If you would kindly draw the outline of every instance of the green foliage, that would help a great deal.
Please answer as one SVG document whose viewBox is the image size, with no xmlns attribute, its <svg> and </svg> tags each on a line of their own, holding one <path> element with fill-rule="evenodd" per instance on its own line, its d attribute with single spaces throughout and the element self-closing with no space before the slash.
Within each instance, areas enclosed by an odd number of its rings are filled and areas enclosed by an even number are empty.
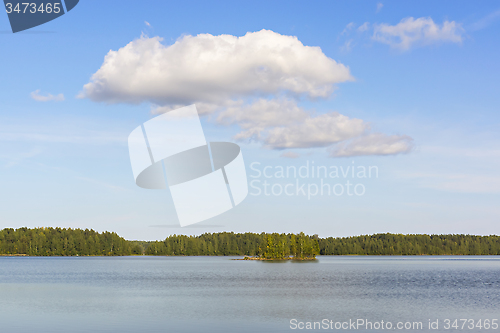
<svg viewBox="0 0 500 333">
<path fill-rule="evenodd" d="M 265 249 L 261 255 L 262 258 L 269 259 L 284 259 L 290 257 L 290 239 L 289 235 L 283 234 L 274 233 L 272 234 L 265 234 L 264 238 L 265 242 Z"/>
<path fill-rule="evenodd" d="M 227 256 L 231 255 L 246 256 L 257 256 L 267 259 L 282 259 L 289 258 L 292 254 L 296 259 L 314 258 L 319 252 L 319 246 L 317 238 L 307 236 L 302 233 L 298 235 L 273 233 L 269 234 L 263 233 L 259 234 L 249 233 L 239 234 L 223 232 L 224 233 L 206 233 L 199 236 L 171 235 L 163 241 L 150 242 L 145 252 L 146 255 L 176 255 L 199 256 Z"/>
<path fill-rule="evenodd" d="M 293 251 L 292 252 L 294 258 L 298 259 L 313 258 L 320 253 L 318 239 L 317 235 L 312 236 L 308 236 L 301 232 L 301 233 L 297 235 L 293 235 L 294 243 L 292 247 Z"/>
<path fill-rule="evenodd" d="M 216 256 L 243 255 L 250 256 L 261 255 L 267 246 L 264 233 L 260 234 L 248 233 L 239 234 L 223 232 L 224 233 L 207 233 L 197 236 L 175 235 L 170 236 L 163 241 L 158 241 L 150 242 L 145 252 L 146 255 L 175 255 L 198 256 Z"/>
<path fill-rule="evenodd" d="M 292 256 L 297 259 L 310 259 L 319 254 L 324 255 L 500 255 L 500 236 L 446 235 L 420 235 L 380 234 L 338 238 L 331 237 L 322 239 L 316 235 L 310 236 L 304 234 L 252 233 L 207 233 L 197 236 L 175 235 L 170 236 L 163 241 L 128 241 L 113 233 L 107 232 L 99 233 L 93 230 L 53 228 L 17 229 L 4 229 L 0 231 L 0 255 L 8 255 L 21 254 L 33 256 L 45 256 L 104 255 L 108 256 L 125 255 L 214 256 L 256 256 L 266 259 L 286 259 Z"/>
<path fill-rule="evenodd" d="M 412 234 L 408 235 L 387 233 L 387 234 L 366 235 L 353 237 L 319 239 L 320 255 L 500 255 L 500 237 L 495 235 L 489 236 L 459 235 L 420 235 Z"/>
<path fill-rule="evenodd" d="M 93 230 L 89 230 L 57 228 L 37 228 L 33 229 L 23 228 L 17 229 L 4 229 L 0 231 L 0 254 L 24 254 L 32 256 L 63 256 L 86 255 L 99 255 L 112 256 L 129 255 L 133 254 L 133 244 L 114 233 L 107 232 L 99 233 Z"/>
</svg>

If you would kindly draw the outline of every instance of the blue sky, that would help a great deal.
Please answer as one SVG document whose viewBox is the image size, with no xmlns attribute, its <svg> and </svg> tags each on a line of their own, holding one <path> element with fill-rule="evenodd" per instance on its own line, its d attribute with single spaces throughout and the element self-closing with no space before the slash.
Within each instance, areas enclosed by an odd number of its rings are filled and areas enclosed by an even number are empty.
<svg viewBox="0 0 500 333">
<path fill-rule="evenodd" d="M 500 155 L 498 82 L 500 45 L 500 6 L 497 2 L 431 1 L 298 2 L 219 2 L 111 1 L 82 1 L 69 14 L 25 32 L 11 34 L 7 15 L 0 15 L 1 64 L 0 99 L 0 228 L 54 226 L 114 231 L 128 239 L 162 239 L 169 235 L 225 231 L 246 232 L 303 232 L 325 236 L 346 236 L 382 232 L 499 234 Z M 133 129 L 163 111 L 192 103 L 198 104 L 207 140 L 237 142 L 241 146 L 249 180 L 261 180 L 251 167 L 313 165 L 330 167 L 377 166 L 379 177 L 367 179 L 326 179 L 331 184 L 350 182 L 364 185 L 364 195 L 315 196 L 251 195 L 233 210 L 189 228 L 180 228 L 169 191 L 144 190 L 135 185 L 128 156 L 127 137 Z M 226 35 L 241 50 L 217 61 L 221 35 Z M 276 179 L 267 179 L 272 184 L 296 183 L 319 184 L 320 179 Z M 116 64 L 116 70 L 104 61 L 111 49 Z M 186 54 L 194 57 L 194 61 L 174 66 Z M 290 52 L 276 47 L 282 43 L 289 45 Z M 269 52 L 258 49 L 264 39 Z M 196 60 L 197 51 L 205 57 Z"/>
</svg>

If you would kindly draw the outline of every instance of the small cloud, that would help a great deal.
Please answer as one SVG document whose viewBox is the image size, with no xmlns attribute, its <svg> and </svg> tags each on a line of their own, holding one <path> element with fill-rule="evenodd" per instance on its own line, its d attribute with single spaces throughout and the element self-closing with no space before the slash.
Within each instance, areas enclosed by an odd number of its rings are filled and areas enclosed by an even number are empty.
<svg viewBox="0 0 500 333">
<path fill-rule="evenodd" d="M 470 26 L 470 30 L 475 31 L 481 30 L 487 27 L 499 19 L 500 19 L 500 10 L 496 10 L 498 11 L 493 12 L 486 16 L 481 19 Z"/>
<path fill-rule="evenodd" d="M 357 31 L 360 32 L 364 32 L 368 30 L 370 26 L 369 22 L 367 22 L 363 23 L 360 27 L 358 27 Z"/>
<path fill-rule="evenodd" d="M 384 23 L 374 25 L 374 31 L 372 39 L 378 42 L 386 44 L 392 48 L 408 51 L 411 47 L 416 46 L 435 44 L 443 42 L 461 43 L 463 39 L 462 36 L 465 32 L 460 23 L 453 21 L 444 21 L 442 25 L 437 24 L 429 17 L 423 17 L 415 19 L 411 16 L 402 20 L 397 25 L 391 25 Z"/>
<path fill-rule="evenodd" d="M 340 34 L 341 36 L 345 34 L 346 34 L 350 33 L 348 32 L 355 28 L 355 23 L 353 22 L 349 22 L 351 23 L 347 24 L 343 31 Z"/>
<path fill-rule="evenodd" d="M 146 26 L 151 27 L 151 24 L 148 22 L 146 21 L 144 22 Z"/>
<path fill-rule="evenodd" d="M 381 3 L 377 3 L 376 12 L 376 13 L 380 12 L 384 5 Z"/>
<path fill-rule="evenodd" d="M 280 155 L 281 157 L 290 158 L 294 159 L 300 157 L 300 155 L 294 152 L 285 152 Z"/>
<path fill-rule="evenodd" d="M 50 94 L 50 93 L 45 95 L 45 96 L 40 94 L 40 89 L 38 89 L 36 90 L 30 94 L 33 99 L 40 102 L 55 101 L 64 101 L 65 99 L 63 94 L 62 93 L 54 96 L 55 95 Z"/>
<path fill-rule="evenodd" d="M 373 133 L 368 135 L 360 136 L 349 141 L 341 142 L 329 149 L 330 157 L 348 157 L 355 156 L 378 155 L 394 155 L 404 153 L 408 153 L 412 151 L 414 147 L 412 138 L 406 135 L 387 135 L 380 133 Z"/>
<path fill-rule="evenodd" d="M 353 44 L 353 39 L 351 39 L 347 41 L 340 47 L 340 50 L 343 52 L 350 52 L 352 50 Z"/>
<path fill-rule="evenodd" d="M 358 137 L 368 130 L 368 124 L 360 119 L 350 118 L 335 112 L 331 112 L 315 116 L 309 115 L 301 121 L 285 126 L 281 126 L 270 128 L 264 136 L 263 140 L 266 146 L 275 149 L 298 148 L 305 148 L 326 147 L 336 143 Z"/>
</svg>

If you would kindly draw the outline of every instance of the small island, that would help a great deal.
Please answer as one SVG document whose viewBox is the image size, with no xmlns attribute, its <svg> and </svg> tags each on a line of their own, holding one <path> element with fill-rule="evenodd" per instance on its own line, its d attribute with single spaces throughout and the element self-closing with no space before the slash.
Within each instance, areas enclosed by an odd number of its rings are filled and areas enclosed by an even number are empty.
<svg viewBox="0 0 500 333">
<path fill-rule="evenodd" d="M 302 261 L 307 260 L 316 260 L 316 255 L 320 252 L 318 240 L 318 235 L 308 236 L 303 233 L 297 234 L 282 234 L 274 233 L 272 234 L 266 234 L 264 246 L 264 250 L 260 249 L 260 255 L 254 256 L 246 256 L 242 259 L 234 259 L 237 260 L 249 260 L 272 261 L 294 260 L 298 260 Z"/>
</svg>

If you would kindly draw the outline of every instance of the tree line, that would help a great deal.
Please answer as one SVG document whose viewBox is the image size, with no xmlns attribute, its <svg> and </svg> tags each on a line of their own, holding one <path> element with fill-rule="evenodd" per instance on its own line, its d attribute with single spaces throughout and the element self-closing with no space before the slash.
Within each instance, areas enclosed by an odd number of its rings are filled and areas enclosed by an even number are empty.
<svg viewBox="0 0 500 333">
<path fill-rule="evenodd" d="M 16 229 L 8 228 L 0 231 L 0 254 L 6 255 L 21 254 L 32 256 L 64 256 L 87 255 L 121 256 L 121 255 L 142 254 L 142 249 L 138 245 L 124 239 L 115 233 L 107 232 L 99 233 L 93 230 L 89 230 L 57 228 L 33 228 L 35 229 L 22 228 Z"/>
<path fill-rule="evenodd" d="M 387 234 L 378 234 L 339 238 L 328 237 L 330 238 L 319 239 L 320 251 L 320 255 L 500 255 L 500 236 L 493 235 L 489 236 L 481 236 L 457 234 L 439 235 L 413 234 L 406 235 L 385 233 Z"/>
<path fill-rule="evenodd" d="M 163 241 L 159 241 L 151 242 L 145 251 L 146 255 L 185 255 L 190 256 L 194 255 L 209 256 L 226 255 L 247 256 L 256 256 L 267 259 L 285 259 L 291 256 L 297 259 L 313 258 L 320 252 L 318 240 L 318 236 L 308 236 L 303 233 L 297 234 L 293 234 L 263 233 L 259 234 L 253 233 L 233 233 L 223 232 L 221 233 L 206 233 L 199 236 L 173 235 L 168 237 Z"/>
<path fill-rule="evenodd" d="M 317 254 L 324 255 L 500 255 L 500 236 L 448 235 L 423 235 L 381 234 L 336 238 L 332 237 L 320 238 L 316 235 L 273 233 L 235 233 L 231 232 L 207 233 L 198 236 L 172 235 L 161 241 L 130 241 L 110 232 L 98 232 L 91 230 L 56 228 L 22 228 L 16 229 L 8 228 L 0 231 L 0 255 L 58 256 L 93 255 L 115 256 L 126 255 L 219 256 L 256 256 L 267 259 L 285 259 L 291 256 L 300 259 L 314 258 Z"/>
</svg>

